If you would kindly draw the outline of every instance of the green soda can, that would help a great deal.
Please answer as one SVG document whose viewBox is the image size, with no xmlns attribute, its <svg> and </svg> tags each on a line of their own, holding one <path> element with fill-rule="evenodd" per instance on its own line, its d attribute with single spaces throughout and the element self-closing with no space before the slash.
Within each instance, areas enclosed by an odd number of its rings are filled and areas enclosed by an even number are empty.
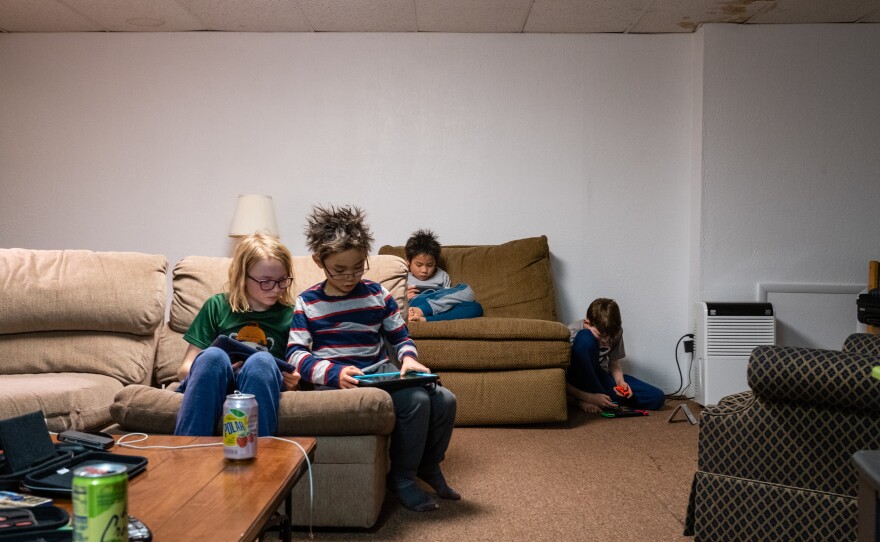
<svg viewBox="0 0 880 542">
<path fill-rule="evenodd" d="M 82 466 L 74 470 L 72 486 L 73 530 L 73 542 L 128 542 L 128 524 L 127 501 L 128 478 L 127 469 L 124 465 L 108 462 Z"/>
</svg>

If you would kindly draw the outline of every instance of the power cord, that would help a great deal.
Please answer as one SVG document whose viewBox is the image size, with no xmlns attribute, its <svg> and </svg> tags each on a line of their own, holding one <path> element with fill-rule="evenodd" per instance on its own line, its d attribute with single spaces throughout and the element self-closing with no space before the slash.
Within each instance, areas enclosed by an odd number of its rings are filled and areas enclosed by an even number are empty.
<svg viewBox="0 0 880 542">
<path fill-rule="evenodd" d="M 679 387 L 675 392 L 665 395 L 667 399 L 691 399 L 694 397 L 682 397 L 679 395 L 691 385 L 691 373 L 694 357 L 693 344 L 694 334 L 689 333 L 681 336 L 678 340 L 675 347 L 675 362 L 680 381 Z M 691 338 L 691 344 L 689 350 L 686 342 L 685 352 L 689 352 L 691 355 L 687 368 L 688 379 L 686 385 L 681 371 L 681 367 L 678 355 L 679 348 L 682 342 L 685 338 Z"/>
<path fill-rule="evenodd" d="M 122 434 L 117 440 L 116 444 L 121 447 L 135 449 L 179 449 L 205 447 L 223 446 L 222 442 L 203 444 L 196 444 L 175 446 L 161 445 L 136 445 L 134 444 L 146 441 L 149 437 L 146 433 L 138 432 Z M 272 439 L 282 441 L 293 444 L 300 449 L 306 462 L 307 466 L 309 481 L 309 538 L 314 540 L 313 525 L 314 503 L 314 488 L 312 466 L 307 453 L 303 447 L 296 441 L 274 436 L 258 437 L 261 439 Z M 141 436 L 136 440 L 124 440 L 128 437 L 134 436 Z"/>
</svg>

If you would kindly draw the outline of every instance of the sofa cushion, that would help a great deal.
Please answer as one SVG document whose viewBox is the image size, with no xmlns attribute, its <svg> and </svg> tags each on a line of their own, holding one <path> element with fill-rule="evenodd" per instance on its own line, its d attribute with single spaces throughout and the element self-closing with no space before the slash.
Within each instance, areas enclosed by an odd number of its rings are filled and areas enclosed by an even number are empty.
<svg viewBox="0 0 880 542">
<path fill-rule="evenodd" d="M 511 241 L 498 245 L 451 245 L 442 247 L 439 264 L 450 276 L 453 284 L 466 283 L 473 288 L 477 300 L 482 306 L 486 317 L 528 318 L 557 321 L 555 292 L 553 282 L 549 248 L 546 236 Z M 400 246 L 386 246 L 380 248 L 379 253 L 404 257 L 404 248 Z"/>
<path fill-rule="evenodd" d="M 459 397 L 456 415 L 456 426 L 496 424 L 522 424 L 563 421 L 567 420 L 567 404 L 565 392 L 565 370 L 558 368 L 500 371 L 495 370 L 460 372 L 441 372 L 441 382 Z M 479 400 L 466 400 L 469 398 L 479 398 Z"/>
<path fill-rule="evenodd" d="M 124 252 L 95 252 L 80 250 L 46 250 L 0 249 L 0 334 L 51 331 L 95 331 L 125 333 L 142 336 L 152 334 L 164 320 L 166 297 L 166 260 L 164 256 Z"/>
<path fill-rule="evenodd" d="M 156 335 L 145 336 L 93 331 L 55 331 L 57 332 L 25 333 L 0 336 L 0 374 L 89 373 L 111 377 L 123 384 L 146 383 L 150 382 L 156 347 Z"/>
<path fill-rule="evenodd" d="M 371 388 L 364 389 L 282 392 L 279 408 L 278 435 L 298 436 L 391 434 L 395 423 L 395 415 L 390 396 L 382 390 Z M 117 393 L 110 411 L 113 420 L 126 430 L 165 434 L 173 434 L 177 414 L 184 395 L 168 389 L 159 389 L 140 385 L 126 386 Z"/>
<path fill-rule="evenodd" d="M 189 344 L 183 338 L 184 334 L 173 330 L 167 323 L 160 332 L 156 354 L 155 373 L 155 381 L 160 386 L 164 386 L 178 381 L 178 377 L 177 372 Z"/>
<path fill-rule="evenodd" d="M 71 373 L 46 373 L 34 374 L 0 375 L 0 419 L 5 419 L 36 411 L 42 411 L 50 431 L 58 432 L 70 429 L 82 431 L 98 430 L 105 427 L 111 423 L 109 407 L 114 397 L 123 387 L 121 383 L 110 377 L 93 374 Z"/>
<path fill-rule="evenodd" d="M 463 339 L 459 340 L 441 340 L 415 339 L 419 355 L 419 360 L 433 371 L 443 374 L 447 371 L 501 371 L 546 368 L 557 368 L 565 370 L 569 366 L 570 354 L 570 343 L 566 341 L 492 341 Z"/>
<path fill-rule="evenodd" d="M 410 322 L 408 326 L 412 337 L 416 339 L 446 339 L 459 340 L 463 339 L 484 340 L 520 340 L 524 341 L 537 340 L 563 341 L 570 343 L 570 332 L 566 325 L 554 321 L 540 320 L 521 318 L 479 317 L 481 318 L 427 322 Z"/>
</svg>

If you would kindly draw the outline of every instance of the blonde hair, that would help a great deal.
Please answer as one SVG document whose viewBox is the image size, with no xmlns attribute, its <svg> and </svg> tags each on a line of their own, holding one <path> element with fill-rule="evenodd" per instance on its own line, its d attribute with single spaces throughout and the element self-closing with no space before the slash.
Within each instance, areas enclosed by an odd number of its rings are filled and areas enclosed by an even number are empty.
<svg viewBox="0 0 880 542">
<path fill-rule="evenodd" d="M 363 210 L 356 206 L 324 207 L 317 205 L 312 208 L 307 218 L 307 223 L 305 229 L 307 248 L 321 260 L 330 255 L 339 253 L 352 249 L 360 250 L 366 257 L 369 253 L 373 242 L 372 234 L 365 222 L 366 214 Z"/>
<path fill-rule="evenodd" d="M 293 277 L 292 258 L 290 251 L 276 238 L 262 232 L 258 232 L 252 235 L 242 238 L 235 249 L 229 269 L 227 288 L 227 298 L 233 312 L 246 312 L 250 310 L 246 292 L 247 275 L 249 268 L 257 262 L 264 259 L 273 259 L 282 263 L 286 270 L 288 276 Z M 283 305 L 292 306 L 295 302 L 293 283 L 291 286 L 285 289 L 278 300 Z"/>
</svg>

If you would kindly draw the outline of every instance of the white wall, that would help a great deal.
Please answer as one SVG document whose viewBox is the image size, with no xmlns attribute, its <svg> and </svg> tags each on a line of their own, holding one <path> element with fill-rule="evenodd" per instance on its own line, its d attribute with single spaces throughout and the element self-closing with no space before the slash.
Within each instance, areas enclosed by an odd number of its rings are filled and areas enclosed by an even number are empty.
<svg viewBox="0 0 880 542">
<path fill-rule="evenodd" d="M 631 372 L 672 392 L 679 384 L 672 357 L 676 339 L 687 330 L 689 210 L 693 76 L 691 37 L 683 35 L 265 34 L 194 33 L 106 34 L 0 34 L 0 246 L 140 251 L 165 254 L 172 264 L 187 254 L 228 255 L 231 245 L 226 235 L 237 193 L 266 193 L 275 199 L 282 237 L 295 253 L 304 254 L 303 216 L 313 203 L 355 203 L 367 209 L 378 244 L 402 244 L 413 229 L 431 226 L 447 244 L 493 243 L 546 233 L 552 250 L 561 319 L 580 318 L 592 297 L 613 295 L 622 305 Z"/>
<path fill-rule="evenodd" d="M 354 203 L 367 208 L 378 244 L 401 244 L 416 227 L 432 227 L 447 244 L 492 243 L 546 233 L 550 241 L 562 320 L 578 318 L 591 298 L 612 295 L 622 304 L 631 372 L 672 392 L 678 385 L 673 349 L 678 338 L 690 330 L 689 313 L 695 300 L 755 300 L 758 283 L 855 285 L 865 281 L 867 259 L 880 258 L 875 225 L 880 195 L 880 32 L 877 25 L 769 26 L 708 25 L 694 35 L 254 34 L 209 33 L 141 34 L 0 34 L 0 246 L 140 251 L 165 254 L 172 264 L 187 254 L 228 255 L 232 244 L 225 236 L 238 193 L 266 193 L 275 197 L 283 241 L 303 255 L 302 217 L 312 203 Z"/>
<path fill-rule="evenodd" d="M 799 300 L 780 322 L 784 336 L 794 337 L 818 326 L 835 330 L 821 342 L 824 347 L 839 348 L 847 334 L 856 331 L 855 294 L 849 303 L 822 303 L 821 296 L 867 283 L 867 261 L 880 258 L 878 223 L 880 198 L 880 25 L 709 25 L 703 28 L 702 137 L 701 230 L 697 250 L 700 260 L 696 300 L 758 301 L 759 284 L 775 284 L 788 291 L 816 291 L 815 300 Z M 822 310 L 795 309 L 812 304 Z M 785 296 L 775 296 L 778 303 L 786 303 Z M 791 344 L 806 343 L 802 337 Z"/>
</svg>

